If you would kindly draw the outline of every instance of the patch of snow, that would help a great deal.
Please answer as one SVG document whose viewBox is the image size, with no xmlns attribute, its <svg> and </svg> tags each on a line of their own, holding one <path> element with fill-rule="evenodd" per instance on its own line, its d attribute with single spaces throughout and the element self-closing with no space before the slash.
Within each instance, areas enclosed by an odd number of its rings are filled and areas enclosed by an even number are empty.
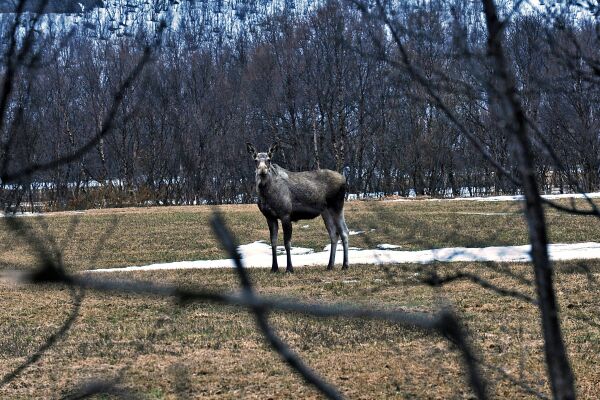
<svg viewBox="0 0 600 400">
<path fill-rule="evenodd" d="M 370 192 L 366 193 L 349 193 L 347 196 L 347 200 L 350 201 L 365 199 L 377 199 L 381 198 L 385 196 L 385 192 Z"/>
<path fill-rule="evenodd" d="M 248 244 L 239 246 L 238 249 L 243 257 L 246 258 L 260 256 L 267 256 L 271 257 L 272 253 L 271 246 L 263 240 L 261 240 Z M 313 253 L 315 251 L 311 248 L 295 247 L 291 246 L 290 253 L 293 255 L 300 255 Z M 285 246 L 277 246 L 277 255 L 285 254 Z"/>
<path fill-rule="evenodd" d="M 301 228 L 305 229 L 309 228 L 309 225 L 305 225 L 301 226 Z"/>
<path fill-rule="evenodd" d="M 56 216 L 77 215 L 82 215 L 87 212 L 80 210 L 75 210 L 73 211 L 46 212 L 40 213 L 42 212 L 28 212 L 6 213 L 0 212 L 0 218 L 26 217 L 52 217 Z"/>
<path fill-rule="evenodd" d="M 22 212 L 12 213 L 8 213 L 0 212 L 0 218 L 4 218 L 23 217 L 35 217 L 43 215 L 40 213 Z"/>
<path fill-rule="evenodd" d="M 469 215 L 476 215 L 491 216 L 495 216 L 518 215 L 518 213 L 510 212 L 456 212 L 452 214 Z"/>
<path fill-rule="evenodd" d="M 349 231 L 349 235 L 357 235 L 365 233 L 366 232 L 361 230 L 357 231 L 351 230 Z"/>
<path fill-rule="evenodd" d="M 338 245 L 336 248 L 336 252 L 343 251 L 343 246 L 341 240 L 338 241 Z M 325 246 L 323 250 L 325 252 L 329 252 L 331 248 L 331 244 L 329 244 Z M 349 252 L 350 250 L 354 250 L 359 251 L 357 250 L 362 250 L 361 248 L 353 247 L 349 246 L 348 248 Z"/>
<path fill-rule="evenodd" d="M 458 197 L 443 199 L 431 199 L 419 200 L 422 201 L 443 201 L 447 200 L 454 201 L 488 201 L 492 202 L 509 201 L 524 201 L 524 195 L 503 195 L 501 196 L 471 197 Z M 600 198 L 600 192 L 583 194 L 579 193 L 565 194 L 554 194 L 542 195 L 541 197 L 548 200 L 554 200 L 571 198 L 576 199 L 591 198 L 589 199 Z M 401 199 L 383 200 L 389 202 L 406 201 L 406 198 L 399 198 Z"/>
<path fill-rule="evenodd" d="M 352 264 L 382 264 L 415 263 L 425 264 L 435 262 L 485 262 L 489 261 L 498 262 L 527 262 L 531 260 L 530 253 L 530 245 L 521 246 L 497 246 L 481 248 L 470 248 L 460 247 L 415 251 L 381 250 L 349 250 L 349 257 Z M 118 268 L 90 270 L 86 272 L 109 272 L 142 271 L 181 269 L 199 269 L 230 268 L 234 267 L 233 260 L 229 259 L 188 261 Z M 600 259 L 600 243 L 594 242 L 586 243 L 560 244 L 551 244 L 548 247 L 551 260 Z M 244 256 L 244 266 L 251 268 L 271 268 L 270 246 L 263 242 L 255 242 L 248 245 L 240 246 L 240 250 Z M 329 256 L 329 251 L 298 254 L 293 260 L 293 265 L 297 267 L 306 266 L 323 266 L 327 264 Z M 285 265 L 285 256 L 281 255 L 278 259 L 280 265 Z"/>
<path fill-rule="evenodd" d="M 312 248 L 292 247 L 291 246 L 290 251 L 291 255 L 295 255 L 310 254 L 315 252 Z M 286 254 L 285 247 L 283 246 L 277 246 L 277 255 Z M 271 253 L 270 245 L 269 247 L 269 254 L 271 254 L 270 251 Z"/>
<path fill-rule="evenodd" d="M 391 250 L 403 247 L 399 245 L 385 244 L 378 244 L 376 247 L 381 250 Z"/>
<path fill-rule="evenodd" d="M 349 280 L 344 280 L 341 282 L 345 284 L 352 283 L 357 283 L 360 281 L 358 280 L 351 279 Z"/>
<path fill-rule="evenodd" d="M 443 201 L 447 200 L 454 201 L 488 201 L 492 202 L 509 201 L 524 201 L 524 195 L 503 195 L 501 196 L 471 197 L 458 197 L 442 199 L 433 198 L 431 199 L 426 199 L 423 201 Z M 576 193 L 574 194 L 558 194 L 542 195 L 541 197 L 545 199 L 552 200 L 572 198 L 578 199 L 589 198 L 591 199 L 596 198 L 600 198 L 600 193 L 588 193 L 586 194 Z M 401 199 L 385 200 L 386 201 L 392 202 L 399 201 L 406 201 L 406 198 L 399 198 Z"/>
</svg>

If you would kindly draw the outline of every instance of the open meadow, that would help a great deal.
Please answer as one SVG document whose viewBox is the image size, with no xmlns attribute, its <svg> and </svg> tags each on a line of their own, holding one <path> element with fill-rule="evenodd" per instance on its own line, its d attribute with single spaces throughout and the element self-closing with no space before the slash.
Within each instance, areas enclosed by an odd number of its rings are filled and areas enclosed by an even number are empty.
<svg viewBox="0 0 600 400">
<path fill-rule="evenodd" d="M 205 303 L 178 305 L 170 299 L 87 291 L 71 329 L 35 363 L 0 390 L 1 398 L 59 398 L 66 395 L 84 380 L 119 378 L 121 385 L 150 398 L 310 398 L 319 396 L 269 348 L 256 328 L 253 317 L 244 309 Z M 312 302 L 359 304 L 376 308 L 431 312 L 450 304 L 467 325 L 494 398 L 534 398 L 533 391 L 549 395 L 537 306 L 525 300 L 502 296 L 467 279 L 457 279 L 441 287 L 432 287 L 422 282 L 434 271 L 441 277 L 461 272 L 474 275 L 496 286 L 534 297 L 532 267 L 521 263 L 462 263 L 408 264 L 377 266 L 350 264 L 349 271 L 325 271 L 326 258 L 320 267 L 298 267 L 294 274 L 273 274 L 263 269 L 248 270 L 258 292 L 262 295 L 297 298 Z M 15 218 L 26 233 L 20 236 L 8 227 L 15 223 L 0 217 L 0 266 L 3 270 L 36 268 L 35 242 L 59 252 L 67 269 L 72 272 L 174 261 L 228 258 L 211 231 L 209 220 L 214 210 L 219 210 L 240 244 L 269 239 L 267 224 L 255 205 L 214 206 L 111 209 Z M 445 338 L 387 323 L 341 318 L 317 318 L 273 312 L 269 318 L 278 332 L 305 361 L 349 398 L 472 398 L 457 351 Z M 368 250 L 382 243 L 400 245 L 404 251 L 459 246 L 525 245 L 529 241 L 519 202 L 442 201 L 354 201 L 346 204 L 346 220 L 350 230 L 365 232 L 350 236 L 350 245 Z M 600 388 L 600 286 L 600 260 L 554 262 L 564 337 L 576 377 L 579 398 L 593 398 Z M 74 307 L 68 288 L 59 285 L 17 285 L 5 279 L 0 282 L 0 376 L 4 376 L 34 353 L 62 324 Z M 232 269 L 105 273 L 104 278 L 125 278 L 230 292 L 239 290 L 238 277 Z M 547 208 L 550 243 L 600 242 L 600 223 L 595 217 L 568 215 Z M 321 219 L 295 223 L 292 245 L 322 250 L 329 240 Z"/>
</svg>

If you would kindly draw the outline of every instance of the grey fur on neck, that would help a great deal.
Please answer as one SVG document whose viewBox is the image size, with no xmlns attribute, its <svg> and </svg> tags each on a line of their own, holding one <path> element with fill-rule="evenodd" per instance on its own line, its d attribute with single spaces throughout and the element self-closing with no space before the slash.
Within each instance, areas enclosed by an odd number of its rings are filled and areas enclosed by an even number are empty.
<svg viewBox="0 0 600 400">
<path fill-rule="evenodd" d="M 257 173 L 255 174 L 256 178 L 256 189 L 260 194 L 260 187 L 268 184 L 269 180 L 274 179 L 279 179 L 288 180 L 289 178 L 288 171 L 278 165 L 273 163 L 269 168 L 269 172 L 265 175 L 261 175 Z"/>
<path fill-rule="evenodd" d="M 271 170 L 272 170 L 274 174 L 283 179 L 287 179 L 289 178 L 288 171 L 285 169 L 276 164 L 272 164 L 271 166 Z"/>
</svg>

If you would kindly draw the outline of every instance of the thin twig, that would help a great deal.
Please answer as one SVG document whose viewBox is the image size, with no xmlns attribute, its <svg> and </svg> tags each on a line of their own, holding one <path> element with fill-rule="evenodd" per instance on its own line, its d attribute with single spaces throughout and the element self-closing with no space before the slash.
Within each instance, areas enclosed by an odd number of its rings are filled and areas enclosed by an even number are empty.
<svg viewBox="0 0 600 400">
<path fill-rule="evenodd" d="M 100 131 L 78 149 L 72 152 L 47 162 L 34 163 L 15 172 L 9 173 L 3 170 L 0 179 L 5 183 L 10 183 L 31 175 L 37 172 L 49 170 L 72 162 L 77 160 L 94 148 L 100 141 L 112 131 L 116 116 L 120 106 L 124 99 L 126 94 L 143 70 L 145 66 L 150 60 L 152 56 L 154 48 L 158 47 L 161 41 L 161 34 L 166 25 L 163 20 L 157 38 L 154 44 L 145 47 L 142 56 L 136 65 L 120 86 L 114 96 L 112 105 L 102 124 Z"/>
<path fill-rule="evenodd" d="M 334 387 L 326 381 L 307 365 L 302 360 L 284 341 L 279 338 L 275 331 L 268 322 L 267 309 L 260 307 L 252 307 L 256 320 L 258 326 L 273 349 L 281 356 L 283 360 L 300 374 L 306 382 L 312 385 L 329 399 L 343 399 L 342 394 Z M 218 238 L 225 248 L 229 255 L 234 261 L 244 296 L 253 300 L 255 296 L 250 279 L 246 270 L 243 265 L 237 246 L 233 237 L 226 227 L 220 214 L 215 214 L 211 221 L 213 230 Z"/>
<path fill-rule="evenodd" d="M 515 290 L 502 288 L 497 286 L 486 280 L 474 274 L 463 272 L 459 272 L 442 277 L 439 277 L 435 272 L 431 272 L 427 278 L 422 279 L 422 282 L 431 286 L 439 287 L 457 280 L 466 279 L 486 289 L 488 289 L 500 295 L 515 298 L 534 305 L 538 304 L 537 300 L 536 300 L 530 296 Z"/>
<path fill-rule="evenodd" d="M 73 304 L 73 308 L 70 315 L 63 323 L 59 330 L 54 333 L 32 354 L 23 362 L 3 377 L 0 381 L 0 388 L 4 386 L 13 380 L 23 372 L 27 368 L 38 361 L 42 357 L 45 352 L 58 342 L 61 338 L 67 334 L 78 317 L 84 295 L 84 289 L 77 290 L 72 287 L 70 288 Z"/>
</svg>

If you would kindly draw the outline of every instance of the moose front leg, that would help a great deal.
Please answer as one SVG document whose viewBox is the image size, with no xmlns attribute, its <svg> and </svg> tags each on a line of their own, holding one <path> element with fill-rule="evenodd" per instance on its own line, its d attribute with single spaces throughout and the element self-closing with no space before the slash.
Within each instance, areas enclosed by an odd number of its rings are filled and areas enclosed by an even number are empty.
<svg viewBox="0 0 600 400">
<path fill-rule="evenodd" d="M 293 272 L 293 269 L 291 261 L 291 246 L 292 228 L 292 224 L 290 219 L 282 219 L 282 226 L 284 234 L 284 244 L 286 252 L 287 258 L 287 265 L 286 272 Z"/>
<path fill-rule="evenodd" d="M 278 219 L 267 219 L 268 224 L 270 233 L 270 238 L 272 250 L 272 267 L 271 272 L 278 272 L 277 250 L 278 228 Z"/>
</svg>

